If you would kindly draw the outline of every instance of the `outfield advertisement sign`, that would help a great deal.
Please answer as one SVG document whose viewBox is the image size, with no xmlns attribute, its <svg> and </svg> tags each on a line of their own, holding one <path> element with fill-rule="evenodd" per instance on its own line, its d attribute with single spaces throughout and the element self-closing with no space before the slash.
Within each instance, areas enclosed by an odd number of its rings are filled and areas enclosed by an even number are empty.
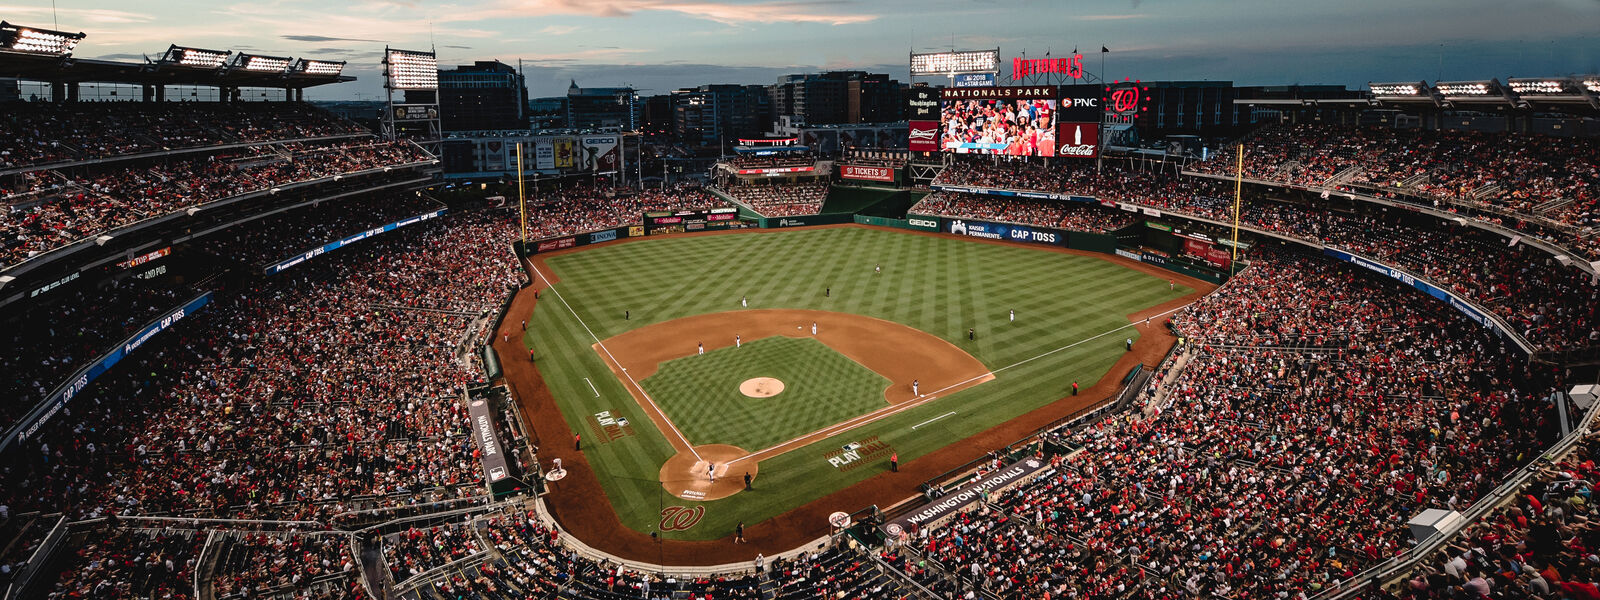
<svg viewBox="0 0 1600 600">
<path fill-rule="evenodd" d="M 207 292 L 153 320 L 102 355 L 99 359 L 75 372 L 69 379 L 54 390 L 24 419 L 0 441 L 0 449 L 15 441 L 30 438 L 91 382 L 159 334 L 211 302 L 212 292 Z"/>
<path fill-rule="evenodd" d="M 486 401 L 482 399 L 473 399 L 469 404 L 469 417 L 472 424 L 474 442 L 479 448 L 479 457 L 487 480 L 492 484 L 507 478 L 511 475 L 504 453 L 504 449 L 497 436 L 493 418 Z"/>
<path fill-rule="evenodd" d="M 986 239 L 1023 242 L 1063 246 L 1067 243 L 1068 232 L 1058 230 L 1038 227 L 980 221 L 965 219 L 957 219 L 943 218 L 943 231 L 951 234 Z"/>
<path fill-rule="evenodd" d="M 266 267 L 264 271 L 265 275 L 274 275 L 288 269 L 329 252 L 368 238 L 383 234 L 404 227 L 436 218 L 446 213 L 448 209 L 441 209 L 418 215 L 360 232 L 306 251 L 300 254 Z"/>
<path fill-rule="evenodd" d="M 1008 197 L 1018 197 L 1036 199 L 1081 202 L 1088 203 L 1099 201 L 1093 197 L 1029 190 L 1014 190 L 998 188 L 966 186 L 953 186 L 936 184 L 931 186 L 931 190 Z"/>
<path fill-rule="evenodd" d="M 935 526 L 945 519 L 962 512 L 981 501 L 985 492 L 992 495 L 1032 480 L 1050 467 L 1049 461 L 1033 458 L 1028 458 L 1008 465 L 980 480 L 966 485 L 947 495 L 932 500 L 904 515 L 883 525 L 884 533 L 891 539 L 898 539 L 902 532 L 909 533 L 915 529 Z"/>
<path fill-rule="evenodd" d="M 895 169 L 891 167 L 851 165 L 841 165 L 840 176 L 843 179 L 860 180 L 892 183 L 895 179 Z"/>
<path fill-rule="evenodd" d="M 645 213 L 642 219 L 643 227 L 645 235 L 654 235 L 700 231 L 728 229 L 738 222 L 738 208 L 725 207 L 706 210 L 693 210 L 670 212 L 665 211 Z"/>
<path fill-rule="evenodd" d="M 1515 334 L 1497 318 L 1481 310 L 1472 304 L 1445 289 L 1439 288 L 1404 271 L 1354 254 L 1330 248 L 1324 248 L 1324 254 L 1331 257 L 1374 272 L 1418 290 L 1443 301 L 1472 321 L 1476 322 L 1496 334 L 1511 341 L 1526 354 L 1531 354 L 1533 349 L 1519 336 Z"/>
<path fill-rule="evenodd" d="M 526 250 L 531 253 L 547 252 L 564 249 L 608 242 L 627 237 L 636 237 L 643 234 L 642 230 L 636 235 L 631 230 L 642 229 L 638 226 L 624 226 L 571 236 L 541 240 L 529 243 Z"/>
<path fill-rule="evenodd" d="M 940 222 L 938 217 L 909 214 L 907 216 L 907 223 L 910 228 L 928 231 L 940 231 Z"/>
</svg>

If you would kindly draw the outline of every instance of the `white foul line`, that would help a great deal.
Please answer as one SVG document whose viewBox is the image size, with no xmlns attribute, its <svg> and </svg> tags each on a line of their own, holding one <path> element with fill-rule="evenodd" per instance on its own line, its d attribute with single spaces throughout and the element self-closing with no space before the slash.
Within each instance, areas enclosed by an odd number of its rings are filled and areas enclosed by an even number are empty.
<svg viewBox="0 0 1600 600">
<path fill-rule="evenodd" d="M 911 429 L 915 430 L 922 426 L 941 419 L 953 415 L 957 413 L 955 411 L 951 411 L 937 417 L 932 418 L 928 420 L 913 426 Z"/>
<path fill-rule="evenodd" d="M 695 450 L 693 446 L 667 417 L 650 397 L 610 352 L 600 340 L 564 299 L 560 293 L 535 265 L 530 258 L 527 265 L 547 284 L 547 289 L 553 292 L 560 301 L 594 340 L 596 344 L 617 367 L 622 370 L 623 375 L 650 405 L 668 426 L 673 434 L 688 448 L 698 461 L 705 461 Z"/>
<path fill-rule="evenodd" d="M 827 438 L 922 405 L 933 399 L 938 393 L 958 387 L 980 378 L 992 375 L 1115 333 L 1141 324 L 1136 321 L 1128 324 L 1009 365 L 935 390 L 925 397 L 854 418 L 792 439 L 768 448 L 751 453 L 728 462 L 730 465 L 800 440 L 820 434 Z M 1164 316 L 1186 308 L 1191 303 L 1151 316 L 1151 318 Z"/>
<path fill-rule="evenodd" d="M 584 379 L 594 393 L 594 397 L 598 398 L 600 395 L 590 379 L 586 377 L 582 379 Z"/>
</svg>

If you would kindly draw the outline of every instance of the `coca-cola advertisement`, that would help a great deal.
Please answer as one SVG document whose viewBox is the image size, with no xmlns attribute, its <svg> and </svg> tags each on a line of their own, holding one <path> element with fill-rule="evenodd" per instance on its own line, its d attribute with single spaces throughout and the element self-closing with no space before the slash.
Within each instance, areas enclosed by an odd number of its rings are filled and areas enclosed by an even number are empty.
<svg viewBox="0 0 1600 600">
<path fill-rule="evenodd" d="M 1059 146 L 1056 156 L 1063 157 L 1088 158 L 1096 158 L 1099 154 L 1099 123 L 1085 122 L 1068 122 L 1059 124 L 1059 130 L 1057 136 L 1057 142 Z"/>
<path fill-rule="evenodd" d="M 908 122 L 909 138 L 909 150 L 915 152 L 935 152 L 939 150 L 938 130 L 939 126 L 938 121 L 918 121 L 914 120 Z"/>
</svg>

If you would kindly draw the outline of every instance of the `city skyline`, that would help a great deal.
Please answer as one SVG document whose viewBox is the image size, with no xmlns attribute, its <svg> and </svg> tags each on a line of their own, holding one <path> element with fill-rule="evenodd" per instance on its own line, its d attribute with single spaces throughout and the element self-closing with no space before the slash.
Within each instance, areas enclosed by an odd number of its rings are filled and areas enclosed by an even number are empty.
<svg viewBox="0 0 1600 600">
<path fill-rule="evenodd" d="M 560 96 L 572 80 L 585 87 L 634 86 L 647 95 L 710 83 L 772 84 L 781 74 L 844 70 L 881 72 L 906 82 L 908 52 L 999 48 L 1003 57 L 1084 54 L 1086 70 L 1113 79 L 1231 80 L 1242 85 L 1330 84 L 1360 87 L 1367 82 L 1532 77 L 1600 72 L 1600 3 L 1593 0 L 1539 0 L 1516 4 L 1484 0 L 1393 2 L 1362 0 L 1339 3 L 1244 1 L 1200 4 L 1141 0 L 1106 2 L 877 1 L 605 0 L 458 0 L 451 2 L 359 0 L 340 5 L 294 0 L 220 3 L 183 0 L 142 4 L 56 0 L 14 0 L 0 5 L 0 17 L 13 23 L 88 33 L 75 57 L 134 61 L 159 54 L 168 44 L 350 62 L 345 72 L 359 81 L 309 90 L 308 100 L 381 99 L 382 47 L 437 50 L 441 69 L 485 59 L 523 65 L 531 97 Z"/>
</svg>

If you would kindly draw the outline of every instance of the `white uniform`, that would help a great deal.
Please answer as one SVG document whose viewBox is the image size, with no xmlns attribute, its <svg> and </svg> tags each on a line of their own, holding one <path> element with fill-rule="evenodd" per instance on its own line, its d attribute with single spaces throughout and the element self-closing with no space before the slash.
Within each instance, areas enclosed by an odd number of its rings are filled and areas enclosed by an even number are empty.
<svg viewBox="0 0 1600 600">
<path fill-rule="evenodd" d="M 913 382 L 913 392 L 914 396 L 920 396 L 919 389 L 919 382 L 915 379 Z"/>
<path fill-rule="evenodd" d="M 1009 311 L 1009 317 L 1011 322 L 1015 322 L 1015 313 L 1014 309 L 1013 309 Z"/>
<path fill-rule="evenodd" d="M 811 327 L 811 333 L 814 335 L 818 334 L 817 333 L 817 325 L 814 321 Z"/>
<path fill-rule="evenodd" d="M 715 467 L 714 463 L 708 463 L 708 477 L 713 484 L 715 480 Z"/>
<path fill-rule="evenodd" d="M 697 344 L 698 352 L 699 356 L 704 354 L 704 350 L 703 343 L 699 343 L 701 344 Z"/>
<path fill-rule="evenodd" d="M 736 343 L 736 348 L 742 347 L 741 337 L 737 334 L 735 339 Z"/>
<path fill-rule="evenodd" d="M 747 307 L 748 305 L 747 301 L 747 297 L 741 297 L 741 306 L 743 307 Z"/>
</svg>

